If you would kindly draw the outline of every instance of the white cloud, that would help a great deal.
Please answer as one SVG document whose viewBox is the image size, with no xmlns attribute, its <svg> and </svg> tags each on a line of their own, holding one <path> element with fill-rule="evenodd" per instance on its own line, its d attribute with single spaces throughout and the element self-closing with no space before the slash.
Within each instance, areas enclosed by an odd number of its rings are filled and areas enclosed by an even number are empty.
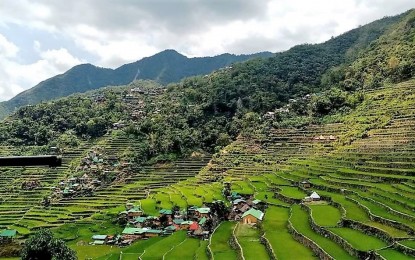
<svg viewBox="0 0 415 260">
<path fill-rule="evenodd" d="M 73 56 L 64 48 L 40 51 L 40 44 L 35 42 L 34 46 L 40 53 L 41 59 L 33 63 L 27 64 L 22 64 L 13 58 L 18 54 L 18 49 L 14 44 L 9 42 L 4 36 L 0 34 L 0 100 L 7 100 L 11 98 L 24 90 L 34 86 L 41 81 L 63 72 L 78 64 L 82 63 L 83 61 Z"/>
<path fill-rule="evenodd" d="M 114 68 L 128 62 L 132 62 L 165 49 L 173 49 L 190 56 L 210 56 L 226 52 L 239 54 L 263 51 L 278 51 L 285 50 L 297 44 L 321 42 L 351 29 L 387 15 L 395 15 L 414 7 L 413 0 L 346 0 L 342 1 L 322 0 L 292 0 L 288 1 L 266 0 L 251 1 L 241 0 L 125 0 L 121 1 L 105 0 L 66 1 L 46 0 L 33 1 L 27 0 L 12 0 L 1 6 L 0 13 L 0 89 L 8 89 L 0 94 L 0 101 L 9 98 L 18 91 L 32 87 L 40 81 L 69 69 L 72 66 L 84 62 L 84 56 L 93 57 L 89 62 L 98 66 Z M 10 29 L 9 33 L 15 33 L 17 38 L 24 39 L 26 35 L 19 35 L 19 31 L 12 29 L 17 25 L 28 30 L 44 33 L 27 47 L 5 38 L 2 29 Z M 29 53 L 26 48 L 33 52 L 29 63 L 24 56 Z M 66 39 L 65 46 L 56 43 L 56 39 Z"/>
<path fill-rule="evenodd" d="M 4 36 L 0 34 L 0 53 L 3 57 L 10 58 L 15 57 L 19 49 L 18 48 L 18 47 L 11 42 L 7 40 Z"/>
</svg>

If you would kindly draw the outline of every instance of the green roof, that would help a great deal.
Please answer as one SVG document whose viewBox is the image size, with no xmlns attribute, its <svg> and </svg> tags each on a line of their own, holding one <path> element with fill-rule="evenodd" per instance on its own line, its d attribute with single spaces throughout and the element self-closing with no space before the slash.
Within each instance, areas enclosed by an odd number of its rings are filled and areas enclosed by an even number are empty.
<svg viewBox="0 0 415 260">
<path fill-rule="evenodd" d="M 141 228 L 132 228 L 128 227 L 124 229 L 122 233 L 123 234 L 133 235 L 142 234 L 146 231 Z"/>
<path fill-rule="evenodd" d="M 173 223 L 178 224 L 180 224 L 185 221 L 182 219 L 175 219 L 174 218 Z"/>
<path fill-rule="evenodd" d="M 172 210 L 166 209 L 162 209 L 158 212 L 161 214 L 170 215 L 172 214 Z"/>
<path fill-rule="evenodd" d="M 251 209 L 245 212 L 242 216 L 242 218 L 246 217 L 247 215 L 251 215 L 260 220 L 262 220 L 262 219 L 264 215 L 264 213 L 262 211 L 251 208 Z"/>
<path fill-rule="evenodd" d="M 206 214 L 210 212 L 210 208 L 198 208 L 197 211 L 202 214 Z"/>
<path fill-rule="evenodd" d="M 176 227 L 172 225 L 167 227 L 164 229 L 167 231 L 175 231 L 176 229 Z"/>
<path fill-rule="evenodd" d="M 258 199 L 254 199 L 256 200 L 252 201 L 253 204 L 257 204 L 262 202 L 262 201 Z"/>
<path fill-rule="evenodd" d="M 207 220 L 206 217 L 204 217 L 200 219 L 198 224 L 201 225 L 203 225 L 206 221 Z"/>
<path fill-rule="evenodd" d="M 93 235 L 92 238 L 94 240 L 105 240 L 107 237 L 107 235 Z"/>
<path fill-rule="evenodd" d="M 141 223 L 145 222 L 147 218 L 145 217 L 138 217 L 134 218 L 134 220 L 140 223 Z"/>
<path fill-rule="evenodd" d="M 16 230 L 12 229 L 8 230 L 4 230 L 0 233 L 0 237 L 12 237 L 16 236 L 17 232 Z"/>
<path fill-rule="evenodd" d="M 105 243 L 105 241 L 101 240 L 96 240 L 92 243 L 95 245 L 104 245 Z"/>
<path fill-rule="evenodd" d="M 138 208 L 133 208 L 129 210 L 128 209 L 128 213 L 130 213 L 143 212 Z"/>
<path fill-rule="evenodd" d="M 148 229 L 150 230 L 146 230 L 145 233 L 150 233 L 159 234 L 163 231 L 154 229 Z"/>
</svg>

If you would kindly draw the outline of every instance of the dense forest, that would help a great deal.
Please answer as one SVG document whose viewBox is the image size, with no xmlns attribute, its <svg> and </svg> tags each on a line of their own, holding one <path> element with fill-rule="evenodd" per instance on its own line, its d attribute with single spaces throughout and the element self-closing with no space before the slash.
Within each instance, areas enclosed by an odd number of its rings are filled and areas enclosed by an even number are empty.
<svg viewBox="0 0 415 260">
<path fill-rule="evenodd" d="M 228 144 L 240 134 L 248 135 L 256 131 L 266 131 L 267 127 L 292 126 L 297 127 L 311 123 L 318 123 L 322 116 L 349 110 L 365 99 L 362 90 L 379 87 L 390 82 L 399 82 L 415 76 L 415 50 L 414 46 L 415 24 L 415 11 L 410 11 L 399 16 L 385 18 L 353 30 L 321 44 L 306 44 L 298 46 L 269 58 L 258 58 L 217 70 L 208 75 L 187 78 L 178 83 L 163 86 L 151 81 L 136 81 L 126 86 L 112 87 L 83 94 L 78 94 L 55 101 L 20 108 L 0 125 L 0 144 L 7 145 L 76 146 L 80 141 L 101 137 L 111 129 L 114 123 L 123 123 L 125 134 L 130 138 L 134 138 L 138 146 L 133 156 L 139 164 L 151 160 L 170 160 L 197 151 L 214 152 Z M 134 97 L 134 102 L 128 101 L 134 88 L 142 91 Z M 142 113 L 138 118 L 132 113 Z"/>
</svg>

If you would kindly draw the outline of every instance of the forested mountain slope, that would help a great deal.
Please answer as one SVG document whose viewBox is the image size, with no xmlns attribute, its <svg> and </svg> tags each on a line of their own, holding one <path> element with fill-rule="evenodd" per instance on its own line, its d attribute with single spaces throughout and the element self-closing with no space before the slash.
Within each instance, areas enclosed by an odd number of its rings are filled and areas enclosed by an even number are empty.
<svg viewBox="0 0 415 260">
<path fill-rule="evenodd" d="M 110 69 L 98 67 L 90 64 L 84 64 L 76 66 L 72 68 L 63 74 L 55 76 L 40 83 L 32 88 L 21 93 L 10 100 L 1 103 L 0 110 L 0 118 L 2 118 L 19 107 L 30 104 L 36 104 L 42 101 L 47 101 L 61 97 L 67 96 L 73 93 L 79 93 L 111 85 L 122 85 L 127 84 L 136 79 L 150 79 L 158 82 L 164 84 L 180 81 L 182 78 L 197 75 L 210 73 L 214 70 L 231 65 L 232 63 L 239 62 L 254 58 L 269 57 L 274 54 L 268 52 L 246 55 L 233 55 L 227 53 L 212 57 L 205 57 L 189 58 L 173 50 L 166 50 L 159 53 L 132 63 L 126 64 L 116 69 Z"/>
</svg>

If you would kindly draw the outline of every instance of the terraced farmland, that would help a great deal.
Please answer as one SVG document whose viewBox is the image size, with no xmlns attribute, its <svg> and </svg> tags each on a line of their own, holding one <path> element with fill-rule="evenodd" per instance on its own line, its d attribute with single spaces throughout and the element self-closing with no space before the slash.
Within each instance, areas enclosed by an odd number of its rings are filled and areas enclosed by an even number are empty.
<svg viewBox="0 0 415 260">
<path fill-rule="evenodd" d="M 225 200 L 222 194 L 223 182 L 231 182 L 232 191 L 253 196 L 267 203 L 264 221 L 258 228 L 250 228 L 234 222 L 222 222 L 208 241 L 193 240 L 180 232 L 166 238 L 150 239 L 127 248 L 123 253 L 102 250 L 102 254 L 93 256 L 102 259 L 123 259 L 140 257 L 144 259 L 175 259 L 184 252 L 188 258 L 205 259 L 269 258 L 278 259 L 356 259 L 370 257 L 374 259 L 410 259 L 415 257 L 415 153 L 415 81 L 411 81 L 394 86 L 365 93 L 365 101 L 350 113 L 338 117 L 326 118 L 330 123 L 308 126 L 301 129 L 273 129 L 269 134 L 255 138 L 240 138 L 212 157 L 180 160 L 172 163 L 149 166 L 133 172 L 125 181 L 104 187 L 90 197 L 78 197 L 54 203 L 49 210 L 44 210 L 39 203 L 57 181 L 69 175 L 70 160 L 76 160 L 88 149 L 87 145 L 76 150 L 67 152 L 67 160 L 62 168 L 55 169 L 13 168 L 2 169 L 0 188 L 4 195 L 0 207 L 0 225 L 17 229 L 22 235 L 42 226 L 54 227 L 72 221 L 56 231 L 66 235 L 65 230 L 77 230 L 70 243 L 82 255 L 92 248 L 98 250 L 99 246 L 82 247 L 75 244 L 91 235 L 93 230 L 112 227 L 111 232 L 116 233 L 117 229 L 108 222 L 97 223 L 98 218 L 107 214 L 116 214 L 126 201 L 138 203 L 147 214 L 157 214 L 160 208 L 199 206 L 215 200 Z M 98 143 L 116 155 L 133 148 L 134 144 L 120 134 Z M 22 179 L 29 177 L 40 179 L 43 187 L 30 191 L 18 189 Z M 314 190 L 320 195 L 321 200 L 302 203 Z M 307 180 L 312 187 L 307 188 L 302 182 Z M 7 151 L 13 148 L 3 148 Z"/>
<path fill-rule="evenodd" d="M 232 189 L 244 194 L 254 193 L 255 197 L 267 201 L 269 207 L 265 215 L 265 220 L 262 226 L 268 244 L 272 249 L 271 255 L 275 255 L 280 259 L 292 259 L 297 252 L 296 260 L 316 256 L 322 258 L 351 259 L 371 257 L 383 259 L 409 259 L 415 257 L 414 245 L 415 201 L 414 166 L 413 162 L 415 147 L 415 97 L 414 82 L 410 81 L 390 88 L 367 92 L 365 102 L 348 115 L 344 115 L 342 121 L 318 126 L 311 126 L 300 129 L 283 129 L 273 130 L 270 135 L 254 139 L 241 138 L 223 150 L 219 156 L 214 156 L 209 167 L 200 174 L 208 179 L 212 176 L 223 176 L 224 180 L 232 182 Z M 300 204 L 303 198 L 309 195 L 315 190 L 321 197 L 322 201 Z M 287 247 L 281 248 L 281 240 L 287 233 L 298 242 L 286 240 Z M 307 179 L 311 184 L 311 188 L 306 188 L 300 183 Z M 284 220 L 289 221 L 288 230 L 284 230 L 286 225 Z M 308 247 L 314 254 L 306 253 Z M 293 247 L 298 250 L 286 250 Z M 281 230 L 278 234 L 273 229 Z"/>
</svg>

